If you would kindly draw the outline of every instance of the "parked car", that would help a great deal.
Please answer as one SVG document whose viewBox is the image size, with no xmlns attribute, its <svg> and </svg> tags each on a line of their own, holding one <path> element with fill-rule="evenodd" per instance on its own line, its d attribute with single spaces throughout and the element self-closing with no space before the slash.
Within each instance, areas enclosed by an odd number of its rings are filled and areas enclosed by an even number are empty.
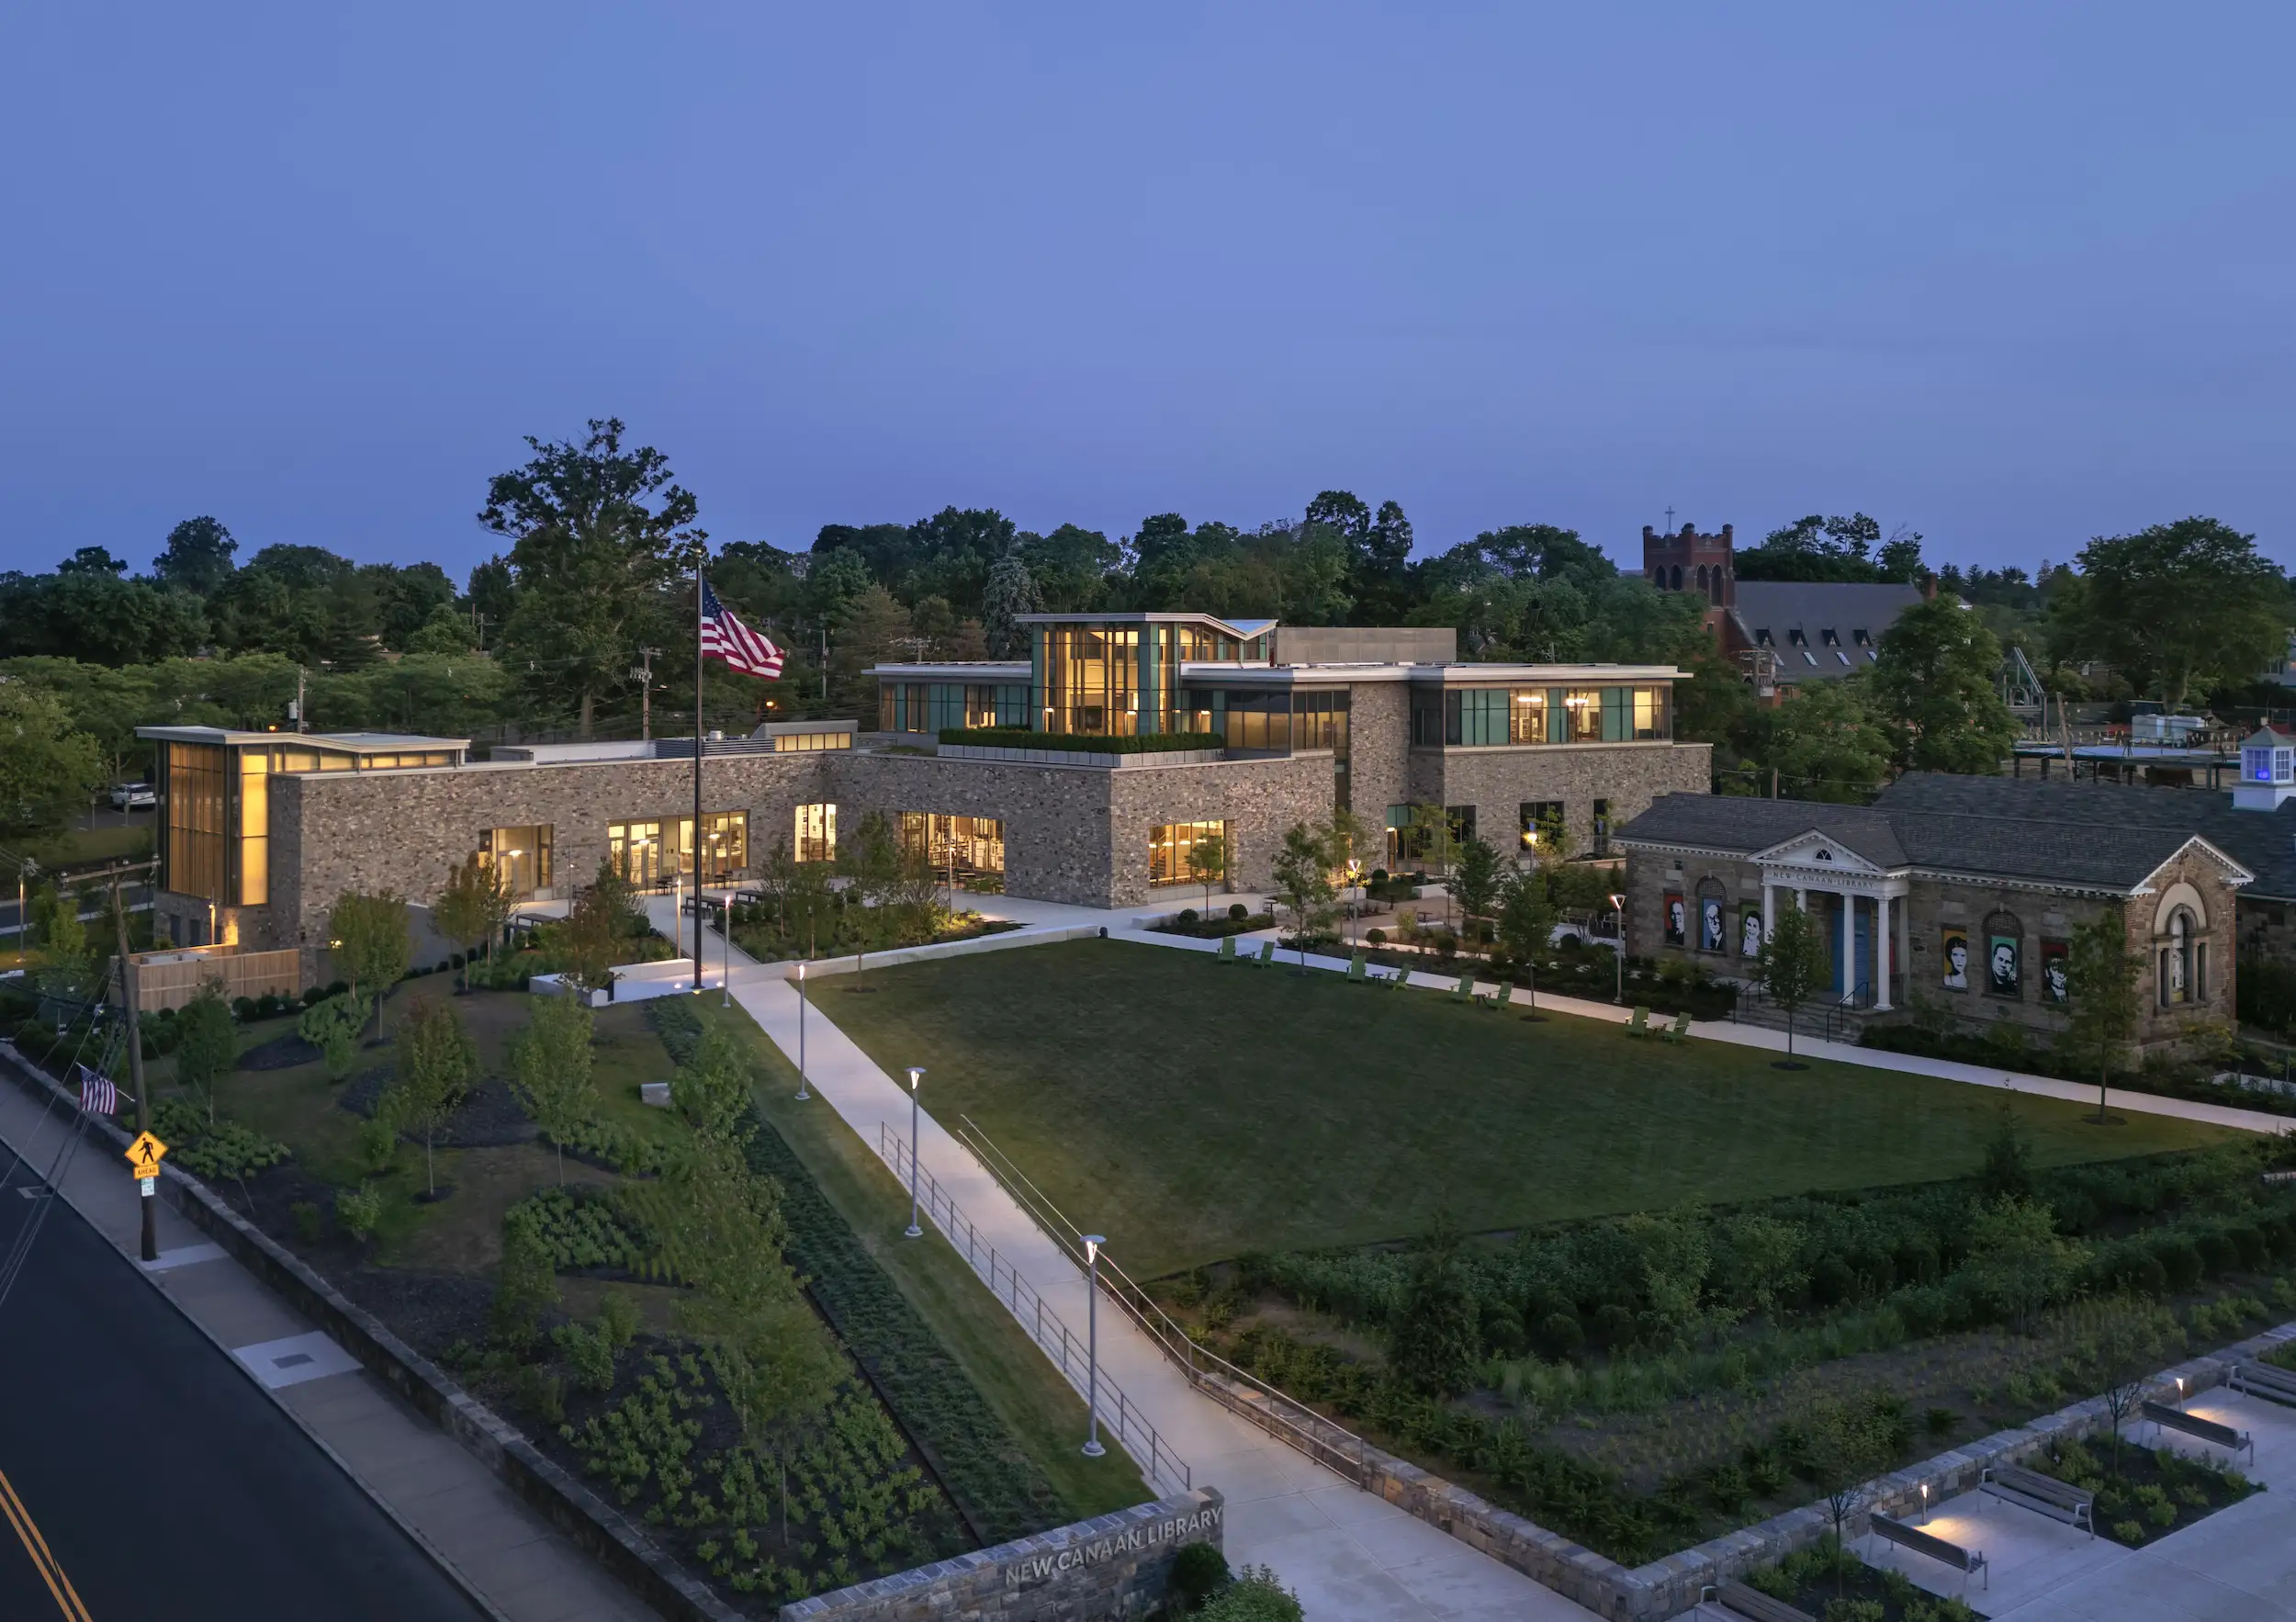
<svg viewBox="0 0 2296 1622">
<path fill-rule="evenodd" d="M 156 794 L 153 787 L 150 783 L 117 783 L 110 791 L 111 803 L 116 810 L 153 809 L 156 805 Z"/>
</svg>

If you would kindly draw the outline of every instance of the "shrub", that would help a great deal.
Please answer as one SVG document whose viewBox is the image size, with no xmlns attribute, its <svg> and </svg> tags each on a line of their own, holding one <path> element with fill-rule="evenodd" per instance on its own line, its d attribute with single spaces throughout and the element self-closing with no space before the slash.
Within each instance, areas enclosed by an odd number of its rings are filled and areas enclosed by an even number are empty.
<svg viewBox="0 0 2296 1622">
<path fill-rule="evenodd" d="M 2212 1229 L 2197 1233 L 2194 1240 L 2205 1274 L 2212 1278 L 2234 1270 L 2239 1261 L 2232 1242 L 2223 1233 Z"/>
<path fill-rule="evenodd" d="M 541 1315 L 557 1303 L 559 1296 L 549 1248 L 537 1225 L 531 1218 L 514 1209 L 504 1218 L 502 1251 L 492 1307 L 492 1329 L 497 1342 L 516 1352 L 530 1348 L 539 1332 Z"/>
<path fill-rule="evenodd" d="M 1168 1581 L 1170 1590 L 1190 1607 L 1201 1605 L 1232 1581 L 1230 1570 L 1221 1550 L 1210 1543 L 1186 1545 L 1175 1557 Z"/>
<path fill-rule="evenodd" d="M 1551 1312 L 1539 1323 L 1539 1336 L 1549 1356 L 1559 1358 L 1572 1357 L 1583 1349 L 1586 1335 L 1577 1312 L 1565 1310 Z"/>
<path fill-rule="evenodd" d="M 335 1198 L 335 1212 L 338 1222 L 362 1243 L 369 1239 L 378 1225 L 383 1213 L 384 1203 L 381 1192 L 370 1185 L 363 1185 L 358 1188 L 341 1191 Z"/>
<path fill-rule="evenodd" d="M 2174 1233 L 2161 1236 L 2154 1242 L 2153 1256 L 2164 1270 L 2169 1288 L 2180 1290 L 2192 1289 L 2201 1281 L 2203 1262 L 2200 1252 L 2189 1238 Z"/>
<path fill-rule="evenodd" d="M 1367 942 L 1375 947 L 1383 946 L 1388 939 L 1385 929 L 1374 926 L 1366 932 Z"/>
<path fill-rule="evenodd" d="M 1250 909 L 1246 904 L 1239 902 L 1231 904 L 1228 909 L 1228 916 L 1231 920 L 1241 922 L 1250 918 Z"/>
<path fill-rule="evenodd" d="M 1194 928 L 1199 921 L 1199 915 L 1194 907 L 1184 907 L 1177 916 L 1179 924 L 1187 928 Z"/>
<path fill-rule="evenodd" d="M 1198 1615 L 1207 1622 L 1302 1622 L 1303 1610 L 1295 1594 L 1284 1587 L 1269 1568 L 1246 1566 L 1234 1581 L 1211 1599 Z"/>
<path fill-rule="evenodd" d="M 308 1201 L 296 1201 L 290 1207 L 290 1218 L 298 1236 L 307 1243 L 315 1243 L 321 1238 L 322 1231 L 322 1217 L 320 1208 L 314 1203 Z"/>
</svg>

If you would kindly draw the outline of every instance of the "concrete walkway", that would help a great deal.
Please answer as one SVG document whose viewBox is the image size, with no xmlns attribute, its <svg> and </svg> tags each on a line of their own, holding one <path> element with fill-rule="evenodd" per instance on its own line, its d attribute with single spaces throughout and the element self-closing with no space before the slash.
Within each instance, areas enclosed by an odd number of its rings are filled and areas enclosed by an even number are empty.
<svg viewBox="0 0 2296 1622">
<path fill-rule="evenodd" d="M 504 1622 L 644 1622 L 654 1616 L 514 1495 L 463 1447 L 414 1411 L 164 1202 L 158 1208 L 159 1260 L 141 1268 L 153 1288 L 152 1312 L 178 1310 L 277 1402 L 300 1428 L 491 1616 Z M 104 1238 L 132 1260 L 140 1252 L 140 1196 L 119 1156 L 91 1140 L 82 1140 L 61 1177 L 60 1196 Z M 8 1197 L 45 1178 L 67 1128 L 62 1106 L 47 1113 L 12 1073 L 0 1081 L 0 1140 L 12 1151 Z M 251 1550 L 260 1545 L 259 1528 L 248 1528 Z"/>
<path fill-rule="evenodd" d="M 1190 1468 L 1195 1483 L 1217 1487 L 1227 1499 L 1226 1552 L 1232 1564 L 1268 1564 L 1295 1590 L 1315 1622 L 1584 1622 L 1593 1613 L 1332 1474 L 1197 1392 L 1152 1340 L 1106 1301 L 1099 1315 L 1099 1366 Z M 1087 1284 L 1081 1271 L 962 1144 L 928 1113 L 922 1116 L 919 1159 L 979 1232 L 1078 1335 L 1086 1324 Z M 910 1095 L 825 1016 L 842 997 L 834 977 L 818 983 L 805 1029 L 806 1073 L 812 1089 L 875 1152 L 885 1126 L 906 1140 L 912 1118 Z M 735 952 L 732 996 L 794 1064 L 798 1051 L 799 999 L 782 965 L 761 965 Z M 1058 927 L 1082 922 L 1075 907 L 1030 921 Z M 657 929 L 667 925 L 670 902 L 659 898 L 647 907 Z"/>
</svg>

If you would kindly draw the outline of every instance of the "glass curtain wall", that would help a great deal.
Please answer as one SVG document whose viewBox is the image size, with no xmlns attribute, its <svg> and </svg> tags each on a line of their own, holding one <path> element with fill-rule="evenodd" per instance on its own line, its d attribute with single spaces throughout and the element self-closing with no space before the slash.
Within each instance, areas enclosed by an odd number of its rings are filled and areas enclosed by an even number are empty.
<svg viewBox="0 0 2296 1622">
<path fill-rule="evenodd" d="M 244 907 L 267 905 L 268 846 L 268 751 L 261 747 L 240 751 L 238 822 L 239 837 L 238 902 Z"/>
<path fill-rule="evenodd" d="M 1001 821 L 996 818 L 910 812 L 900 815 L 899 836 L 904 851 L 924 856 L 936 874 L 945 878 L 953 872 L 959 883 L 990 874 L 1000 875 L 1005 872 L 1005 846 Z"/>
<path fill-rule="evenodd" d="M 552 884 L 553 825 L 531 825 L 481 830 L 479 852 L 481 862 L 501 872 L 514 899 L 526 900 Z"/>
<path fill-rule="evenodd" d="M 798 805 L 795 809 L 792 855 L 796 862 L 831 861 L 836 858 L 838 805 L 831 804 Z"/>
<path fill-rule="evenodd" d="M 1045 629 L 1041 731 L 1097 736 L 1131 736 L 1140 731 L 1138 682 L 1140 630 L 1137 626 L 1057 625 Z"/>
<path fill-rule="evenodd" d="M 1671 738 L 1671 688 L 1664 686 L 1558 689 L 1458 689 L 1414 692 L 1412 700 L 1412 744 L 1416 747 L 1490 747 L 1554 743 L 1662 741 Z"/>
</svg>

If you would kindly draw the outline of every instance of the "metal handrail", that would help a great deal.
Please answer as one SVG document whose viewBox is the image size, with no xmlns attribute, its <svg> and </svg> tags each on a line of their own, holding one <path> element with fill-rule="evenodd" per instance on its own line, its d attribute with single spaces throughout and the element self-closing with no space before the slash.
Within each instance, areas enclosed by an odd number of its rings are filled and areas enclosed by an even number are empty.
<svg viewBox="0 0 2296 1622">
<path fill-rule="evenodd" d="M 1251 1416 L 1278 1438 L 1362 1487 L 1370 1485 L 1369 1444 L 1306 1404 L 1200 1345 L 1101 1248 L 1097 1266 L 1111 1298 L 1198 1387 L 1232 1387 L 1218 1393 L 1224 1405 L 1248 1407 Z M 1080 1231 L 968 1117 L 960 1117 L 966 1130 L 956 1134 L 1061 1248 L 1084 1267 Z"/>
<path fill-rule="evenodd" d="M 1144 1468 L 1152 1485 L 1159 1476 L 1178 1481 L 1183 1491 L 1192 1490 L 1192 1470 L 1105 1372 L 1093 1373 L 1087 1344 L 1078 1340 L 1041 1296 L 994 1246 L 986 1243 L 933 1176 L 919 1166 L 917 1184 L 920 1207 L 1007 1307 L 1026 1333 L 1055 1361 L 1064 1376 L 1081 1390 L 1091 1378 L 1100 1392 L 1102 1419 L 1112 1419 L 1115 1436 Z M 903 1183 L 910 1179 L 909 1146 L 893 1132 L 889 1122 L 880 1121 L 879 1153 Z M 1115 1403 L 1112 1415 L 1107 1404 L 1111 1396 Z"/>
</svg>

